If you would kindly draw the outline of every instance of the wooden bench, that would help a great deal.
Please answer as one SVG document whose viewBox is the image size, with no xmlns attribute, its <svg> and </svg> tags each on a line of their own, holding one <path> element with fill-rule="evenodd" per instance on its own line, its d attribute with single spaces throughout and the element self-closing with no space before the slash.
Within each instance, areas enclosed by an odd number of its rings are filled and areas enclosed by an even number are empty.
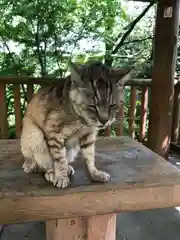
<svg viewBox="0 0 180 240">
<path fill-rule="evenodd" d="M 95 240 L 115 240 L 116 226 L 116 213 L 124 211 L 134 211 L 148 209 L 171 207 L 180 205 L 180 171 L 175 167 L 142 145 L 127 137 L 102 138 L 98 140 L 96 146 L 96 152 L 97 166 L 111 174 L 111 179 L 109 183 L 105 184 L 100 184 L 90 183 L 87 177 L 82 158 L 74 164 L 76 171 L 72 184 L 68 189 L 58 189 L 54 187 L 43 178 L 40 174 L 34 173 L 29 175 L 24 173 L 21 167 L 23 160 L 22 156 L 20 152 L 19 140 L 0 140 L 0 224 L 6 224 L 21 223 L 41 220 L 46 221 L 46 228 L 47 240 L 53 240 L 57 239 L 66 240 L 80 239 Z"/>
</svg>

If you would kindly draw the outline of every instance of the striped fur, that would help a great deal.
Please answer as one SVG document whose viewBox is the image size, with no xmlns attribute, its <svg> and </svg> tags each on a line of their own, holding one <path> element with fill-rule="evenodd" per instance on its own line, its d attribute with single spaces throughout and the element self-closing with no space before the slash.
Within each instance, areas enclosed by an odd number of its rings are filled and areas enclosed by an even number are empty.
<svg viewBox="0 0 180 240">
<path fill-rule="evenodd" d="M 51 182 L 56 186 L 60 188 L 64 188 L 68 186 L 70 182 L 69 176 L 74 174 L 74 170 L 69 163 L 73 161 L 81 149 L 91 180 L 105 182 L 111 177 L 106 173 L 99 170 L 95 167 L 94 153 L 95 143 L 98 130 L 105 127 L 113 122 L 117 111 L 123 98 L 123 87 L 124 83 L 129 77 L 129 70 L 123 69 L 110 69 L 101 63 L 97 62 L 91 62 L 84 65 L 78 66 L 71 63 L 71 74 L 66 80 L 62 80 L 59 84 L 42 88 L 36 93 L 31 101 L 28 105 L 23 121 L 23 125 L 21 139 L 21 150 L 25 160 L 23 166 L 24 171 L 28 173 L 36 170 L 44 172 L 46 180 Z"/>
</svg>

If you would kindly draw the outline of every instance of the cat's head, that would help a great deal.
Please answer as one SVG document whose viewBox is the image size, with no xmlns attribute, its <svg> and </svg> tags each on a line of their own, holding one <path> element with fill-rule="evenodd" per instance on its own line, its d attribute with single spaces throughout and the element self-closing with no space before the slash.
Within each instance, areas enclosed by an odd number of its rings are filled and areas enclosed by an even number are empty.
<svg viewBox="0 0 180 240">
<path fill-rule="evenodd" d="M 69 95 L 73 106 L 76 112 L 80 117 L 84 119 L 86 123 L 100 128 L 104 128 L 112 123 L 115 119 L 116 114 L 121 104 L 124 100 L 124 93 L 123 89 L 125 82 L 130 79 L 130 69 L 109 68 L 100 62 L 94 61 L 82 65 L 78 65 L 70 62 L 71 72 L 71 86 Z"/>
</svg>

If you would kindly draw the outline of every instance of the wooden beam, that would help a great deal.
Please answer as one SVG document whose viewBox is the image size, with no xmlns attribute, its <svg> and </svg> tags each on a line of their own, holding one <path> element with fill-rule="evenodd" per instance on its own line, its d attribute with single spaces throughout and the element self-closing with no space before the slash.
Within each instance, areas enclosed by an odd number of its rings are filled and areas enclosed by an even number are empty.
<svg viewBox="0 0 180 240">
<path fill-rule="evenodd" d="M 0 84 L 38 84 L 42 85 L 51 84 L 56 84 L 60 82 L 61 81 L 65 80 L 65 78 L 47 77 L 42 77 L 16 76 L 0 76 Z M 152 80 L 150 79 L 137 78 L 133 78 L 126 82 L 125 86 L 144 86 L 151 87 L 151 84 Z M 176 78 L 174 78 L 174 84 L 178 87 L 180 88 L 180 78 L 178 77 Z"/>
<path fill-rule="evenodd" d="M 43 175 L 35 173 L 28 174 L 24 173 L 21 167 L 23 163 L 23 158 L 20 152 L 20 140 L 0 140 L 0 224 L 12 224 L 24 222 L 41 221 L 49 221 L 57 219 L 78 218 L 82 216 L 89 218 L 96 215 L 101 215 L 116 214 L 123 211 L 134 211 L 170 207 L 180 206 L 180 170 L 167 163 L 164 159 L 129 137 L 121 136 L 123 137 L 111 137 L 107 138 L 101 137 L 96 141 L 96 164 L 99 169 L 110 174 L 111 178 L 108 183 L 92 183 L 85 172 L 84 160 L 81 155 L 78 158 L 73 164 L 76 173 L 71 180 L 70 186 L 66 189 L 58 189 L 44 179 Z M 63 222 L 58 222 L 58 231 L 63 231 L 60 227 Z M 106 225 L 107 221 L 104 220 L 104 225 L 98 226 L 100 228 Z M 90 225 L 91 221 L 85 223 Z M 116 219 L 112 216 L 111 220 Z"/>
<path fill-rule="evenodd" d="M 150 119 L 149 130 L 148 147 L 157 153 L 162 156 L 167 157 L 169 150 L 170 145 L 171 127 L 172 111 L 174 88 L 174 78 L 176 59 L 177 51 L 177 47 L 179 19 L 179 6 L 180 0 L 165 0 L 159 2 L 157 8 L 156 30 L 155 33 L 155 43 L 153 67 L 152 76 L 152 83 L 150 111 Z"/>
<path fill-rule="evenodd" d="M 7 113 L 7 109 L 6 92 L 6 88 L 5 84 L 1 84 L 0 82 L 0 108 L 1 112 L 0 123 L 0 139 L 8 138 L 8 128 Z"/>
<path fill-rule="evenodd" d="M 65 78 L 46 77 L 38 77 L 20 76 L 0 76 L 0 84 L 43 84 L 41 85 L 48 84 L 56 84 L 60 82 L 61 81 L 65 80 Z M 146 86 L 150 86 L 151 84 L 151 79 L 139 79 L 135 78 L 130 80 L 125 84 L 128 86 L 134 85 L 141 86 L 141 85 Z M 176 82 L 177 82 L 176 78 L 175 81 Z"/>
</svg>

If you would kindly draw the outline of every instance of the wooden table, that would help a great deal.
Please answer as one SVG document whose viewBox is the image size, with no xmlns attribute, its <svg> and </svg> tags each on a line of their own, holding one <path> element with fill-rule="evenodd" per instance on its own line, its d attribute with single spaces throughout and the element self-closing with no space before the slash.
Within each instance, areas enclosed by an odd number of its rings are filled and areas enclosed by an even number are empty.
<svg viewBox="0 0 180 240">
<path fill-rule="evenodd" d="M 133 211 L 158 208 L 173 207 L 180 205 L 180 171 L 175 167 L 142 145 L 127 137 L 112 138 L 102 138 L 97 141 L 96 148 L 96 152 L 97 166 L 111 174 L 111 179 L 109 183 L 101 184 L 90 183 L 85 171 L 83 161 L 81 157 L 74 165 L 76 172 L 71 186 L 67 189 L 58 189 L 54 187 L 49 183 L 39 174 L 25 174 L 21 168 L 23 161 L 20 151 L 19 140 L 0 140 L 0 224 L 10 224 L 41 220 L 46 221 L 47 240 L 53 240 L 57 239 L 66 240 L 80 239 L 97 240 L 114 240 L 116 227 L 116 213 L 124 211 Z"/>
</svg>

